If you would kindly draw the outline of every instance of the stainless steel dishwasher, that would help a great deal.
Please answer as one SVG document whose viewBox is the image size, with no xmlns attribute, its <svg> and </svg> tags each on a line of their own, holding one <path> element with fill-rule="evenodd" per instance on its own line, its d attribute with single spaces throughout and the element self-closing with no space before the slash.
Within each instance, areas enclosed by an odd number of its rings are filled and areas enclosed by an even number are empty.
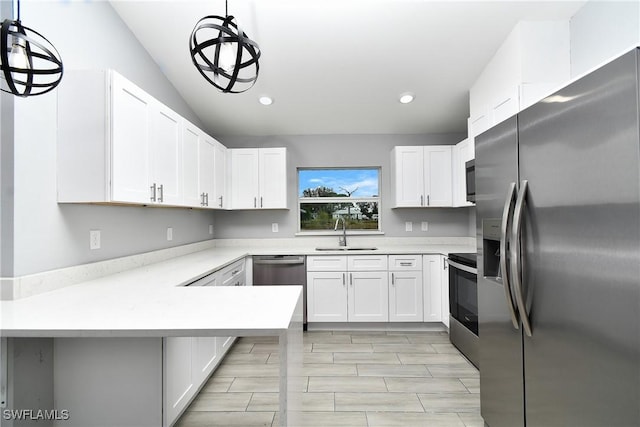
<svg viewBox="0 0 640 427">
<path fill-rule="evenodd" d="M 279 286 L 297 285 L 303 287 L 303 316 L 304 330 L 307 329 L 306 285 L 306 260 L 305 256 L 280 255 L 258 255 L 252 257 L 253 261 L 253 286 L 266 286 L 270 285 Z"/>
</svg>

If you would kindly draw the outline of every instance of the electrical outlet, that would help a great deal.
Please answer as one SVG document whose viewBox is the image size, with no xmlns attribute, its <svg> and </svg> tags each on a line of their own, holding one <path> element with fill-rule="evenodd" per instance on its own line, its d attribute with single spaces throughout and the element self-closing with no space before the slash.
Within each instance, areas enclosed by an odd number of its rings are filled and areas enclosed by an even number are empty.
<svg viewBox="0 0 640 427">
<path fill-rule="evenodd" d="M 100 249 L 101 245 L 101 234 L 100 230 L 90 230 L 90 249 L 93 250 Z"/>
<path fill-rule="evenodd" d="M 421 231 L 428 231 L 428 222 L 426 221 L 422 221 L 421 224 Z"/>
<path fill-rule="evenodd" d="M 279 224 L 277 223 L 272 223 L 272 231 L 273 233 L 277 233 L 279 230 Z"/>
<path fill-rule="evenodd" d="M 167 230 L 167 239 L 168 241 L 172 241 L 173 239 L 173 229 L 172 227 L 168 227 Z"/>
<path fill-rule="evenodd" d="M 405 222 L 405 231 L 407 232 L 411 232 L 412 230 L 412 222 L 408 221 L 409 222 Z"/>
<path fill-rule="evenodd" d="M 209 234 L 212 235 L 213 235 L 214 231 L 213 225 L 209 225 Z"/>
</svg>

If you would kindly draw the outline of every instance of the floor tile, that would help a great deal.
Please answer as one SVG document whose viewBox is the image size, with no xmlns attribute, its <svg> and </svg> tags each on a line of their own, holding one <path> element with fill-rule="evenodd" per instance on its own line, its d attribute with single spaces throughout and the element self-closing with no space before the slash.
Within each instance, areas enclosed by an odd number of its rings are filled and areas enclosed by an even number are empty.
<svg viewBox="0 0 640 427">
<path fill-rule="evenodd" d="M 275 364 L 223 364 L 216 372 L 216 376 L 223 377 L 279 377 L 279 365 Z"/>
<path fill-rule="evenodd" d="M 459 418 L 463 421 L 465 427 L 484 427 L 484 421 L 482 417 L 479 413 L 458 413 Z"/>
<path fill-rule="evenodd" d="M 315 344 L 313 343 L 342 344 L 351 344 L 351 335 L 335 335 L 330 332 L 308 332 L 304 337 L 304 344 L 310 343 Z"/>
<path fill-rule="evenodd" d="M 279 343 L 255 343 L 251 351 L 251 353 L 275 353 L 279 351 Z"/>
<path fill-rule="evenodd" d="M 314 343 L 312 349 L 312 353 L 321 352 L 332 352 L 338 352 L 361 353 L 361 352 L 368 353 L 373 353 L 373 346 L 369 343 L 352 344 L 332 343 Z"/>
<path fill-rule="evenodd" d="M 438 353 L 442 353 L 459 354 L 459 350 L 453 345 L 449 343 L 432 343 L 431 345 L 435 350 Z"/>
<path fill-rule="evenodd" d="M 274 418 L 274 412 L 186 412 L 176 425 L 175 427 L 212 427 L 223 426 L 227 427 L 240 426 L 246 427 L 271 426 Z"/>
<path fill-rule="evenodd" d="M 252 348 L 253 348 L 254 344 L 253 342 L 244 342 L 238 341 L 233 345 L 228 354 L 241 353 L 250 353 Z"/>
<path fill-rule="evenodd" d="M 480 393 L 480 382 L 479 378 L 459 378 L 460 380 L 465 386 L 469 391 L 471 393 Z"/>
<path fill-rule="evenodd" d="M 334 363 L 345 363 L 368 364 L 401 364 L 400 360 L 395 353 L 333 353 Z"/>
<path fill-rule="evenodd" d="M 395 344 L 379 344 L 373 343 L 373 352 L 392 353 L 396 353 L 400 352 L 405 353 L 438 353 L 431 344 L 403 344 L 399 343 Z"/>
<path fill-rule="evenodd" d="M 393 343 L 398 344 L 409 344 L 409 341 L 407 337 L 403 335 L 388 335 L 356 335 L 352 336 L 352 341 L 354 344 L 361 343 L 368 343 L 389 344 Z"/>
<path fill-rule="evenodd" d="M 303 364 L 303 374 L 307 376 L 358 376 L 358 371 L 355 364 L 338 364 L 329 363 L 325 364 Z"/>
<path fill-rule="evenodd" d="M 448 335 L 444 335 L 439 333 L 425 333 L 427 334 L 413 335 L 406 335 L 410 343 L 425 343 L 429 344 L 440 343 L 450 343 L 450 339 Z"/>
<path fill-rule="evenodd" d="M 384 379 L 380 377 L 362 377 L 355 376 L 351 377 L 309 377 L 308 392 L 353 392 L 367 390 L 365 391 L 378 392 L 386 392 L 387 390 Z"/>
<path fill-rule="evenodd" d="M 433 377 L 458 377 L 479 378 L 479 374 L 478 370 L 474 367 L 469 365 L 465 366 L 461 365 L 428 365 L 427 368 Z"/>
<path fill-rule="evenodd" d="M 206 392 L 226 392 L 229 388 L 234 379 L 233 377 L 221 377 L 214 374 L 201 389 L 201 393 Z"/>
<path fill-rule="evenodd" d="M 221 392 L 217 393 L 200 393 L 188 408 L 188 411 L 245 411 L 249 403 L 252 393 L 232 393 Z"/>
<path fill-rule="evenodd" d="M 279 377 L 247 377 L 245 378 L 236 378 L 229 388 L 229 392 L 279 392 Z"/>
<path fill-rule="evenodd" d="M 469 393 L 466 387 L 456 378 L 405 378 L 385 377 L 385 381 L 389 392 L 402 392 L 425 393 Z"/>
<path fill-rule="evenodd" d="M 410 353 L 398 353 L 399 360 L 404 364 L 414 364 L 437 365 L 450 365 L 471 366 L 467 360 L 462 355 L 456 354 L 432 354 Z"/>
<path fill-rule="evenodd" d="M 305 412 L 313 411 L 330 412 L 334 412 L 334 393 L 304 393 L 302 397 L 302 404 Z M 279 393 L 253 393 L 246 411 L 273 411 L 275 412 L 279 410 Z"/>
<path fill-rule="evenodd" d="M 421 413 L 408 413 L 386 412 L 367 412 L 368 427 L 396 427 L 422 426 L 445 427 L 465 427 L 464 421 L 459 418 L 457 413 L 445 414 Z"/>
<path fill-rule="evenodd" d="M 335 411 L 379 411 L 402 412 L 424 412 L 423 406 L 415 393 L 395 393 L 355 392 L 347 393 L 335 392 Z"/>
<path fill-rule="evenodd" d="M 340 427 L 368 427 L 366 414 L 363 410 L 359 412 L 303 412 L 301 421 L 298 427 L 327 427 L 331 426 Z M 279 425 L 279 417 L 277 413 L 272 424 L 274 427 Z"/>
<path fill-rule="evenodd" d="M 424 365 L 402 365 L 384 364 L 380 365 L 376 364 L 357 364 L 357 372 L 359 376 L 369 376 L 392 377 L 431 377 L 430 373 Z"/>
<path fill-rule="evenodd" d="M 238 338 L 237 342 L 242 343 L 248 342 L 253 343 L 278 343 L 280 339 L 276 336 L 254 336 L 252 337 L 242 337 Z"/>
<path fill-rule="evenodd" d="M 303 363 L 334 363 L 334 357 L 333 353 L 303 353 Z M 274 353 L 271 353 L 267 361 L 267 364 L 277 364 L 280 362 L 279 355 Z"/>
<path fill-rule="evenodd" d="M 232 364 L 262 364 L 266 363 L 269 356 L 268 353 L 230 353 L 225 356 L 223 365 Z"/>
<path fill-rule="evenodd" d="M 480 399 L 479 394 L 463 393 L 457 393 L 453 394 L 445 393 L 433 393 L 429 394 L 417 394 L 424 407 L 424 412 L 479 412 L 480 408 Z"/>
</svg>

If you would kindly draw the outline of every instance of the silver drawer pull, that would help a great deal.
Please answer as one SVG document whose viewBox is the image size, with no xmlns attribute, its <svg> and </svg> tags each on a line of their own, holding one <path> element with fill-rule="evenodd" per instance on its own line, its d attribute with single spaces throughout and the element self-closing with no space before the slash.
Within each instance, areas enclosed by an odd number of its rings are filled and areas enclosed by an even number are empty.
<svg viewBox="0 0 640 427">
<path fill-rule="evenodd" d="M 400 266 L 411 266 L 414 264 L 411 262 L 400 262 Z"/>
</svg>

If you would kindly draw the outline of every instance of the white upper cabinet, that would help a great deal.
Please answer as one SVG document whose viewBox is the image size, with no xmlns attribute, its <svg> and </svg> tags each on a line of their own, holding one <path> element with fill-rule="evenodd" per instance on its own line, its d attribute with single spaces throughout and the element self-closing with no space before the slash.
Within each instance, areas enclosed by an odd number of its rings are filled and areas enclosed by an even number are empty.
<svg viewBox="0 0 640 427">
<path fill-rule="evenodd" d="M 135 85 L 114 71 L 70 71 L 65 74 L 65 83 L 58 88 L 58 202 L 105 202 L 147 204 L 183 205 L 183 137 L 181 127 L 181 117 Z"/>
<path fill-rule="evenodd" d="M 201 154 L 201 130 L 187 121 L 183 121 L 182 127 L 183 149 L 182 158 L 183 156 L 183 200 L 185 205 L 190 206 L 201 206 L 203 201 L 200 191 L 200 175 L 203 170 L 201 162 L 202 155 Z"/>
<path fill-rule="evenodd" d="M 440 207 L 453 206 L 452 181 L 452 146 L 398 146 L 393 148 L 391 162 L 392 170 L 393 188 L 395 195 L 395 202 L 394 207 Z"/>
<path fill-rule="evenodd" d="M 229 207 L 228 194 L 229 194 L 228 187 L 229 183 L 227 165 L 227 148 L 217 141 L 211 140 L 214 152 L 214 165 L 213 169 L 214 179 L 214 186 L 210 201 L 208 199 L 208 206 L 221 209 L 225 209 Z"/>
<path fill-rule="evenodd" d="M 522 21 L 517 24 L 480 75 L 470 90 L 470 117 L 468 123 L 469 136 L 474 137 L 479 134 L 536 102 L 570 79 L 570 34 L 568 21 Z"/>
<path fill-rule="evenodd" d="M 230 155 L 231 179 L 231 209 L 281 209 L 286 208 L 286 191 L 287 187 L 286 172 L 286 148 L 244 148 L 240 149 L 229 149 Z"/>
</svg>

